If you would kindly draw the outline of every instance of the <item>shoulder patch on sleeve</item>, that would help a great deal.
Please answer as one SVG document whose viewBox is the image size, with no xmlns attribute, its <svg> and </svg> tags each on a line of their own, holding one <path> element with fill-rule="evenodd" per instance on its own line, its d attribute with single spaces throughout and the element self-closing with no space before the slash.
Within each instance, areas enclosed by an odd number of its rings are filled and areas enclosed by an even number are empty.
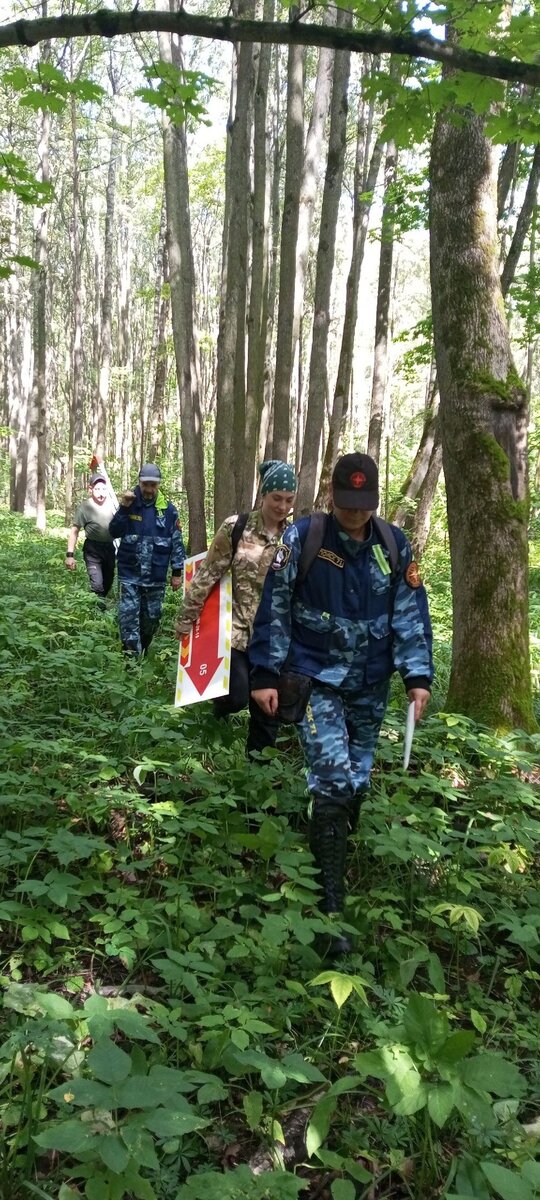
<svg viewBox="0 0 540 1200">
<path fill-rule="evenodd" d="M 270 568 L 274 571 L 279 571 L 284 569 L 287 565 L 291 556 L 291 548 L 281 543 L 277 548 Z"/>
<path fill-rule="evenodd" d="M 422 585 L 422 581 L 417 562 L 412 560 L 406 569 L 404 576 L 405 581 L 411 588 L 416 589 Z"/>
</svg>

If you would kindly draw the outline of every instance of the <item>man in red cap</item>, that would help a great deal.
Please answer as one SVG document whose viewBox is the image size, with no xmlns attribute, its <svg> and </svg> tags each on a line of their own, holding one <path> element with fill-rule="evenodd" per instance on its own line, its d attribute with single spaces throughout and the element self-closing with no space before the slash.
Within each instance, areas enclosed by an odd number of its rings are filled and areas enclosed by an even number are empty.
<svg viewBox="0 0 540 1200">
<path fill-rule="evenodd" d="M 330 915 L 343 912 L 347 833 L 355 827 L 369 779 L 380 728 L 385 713 L 391 675 L 400 672 L 409 701 L 415 702 L 415 718 L 420 719 L 429 698 L 432 677 L 431 630 L 426 594 L 404 532 L 376 518 L 379 497 L 377 464 L 367 454 L 353 453 L 339 458 L 332 476 L 331 513 L 323 517 L 319 543 L 314 549 L 306 570 L 301 558 L 313 518 L 302 518 L 287 528 L 267 575 L 250 645 L 252 696 L 267 715 L 278 715 L 278 688 L 280 674 L 303 676 L 313 684 L 306 712 L 298 727 L 308 768 L 308 786 L 311 798 L 310 846 L 320 873 L 323 909 Z M 336 937 L 330 952 L 345 953 L 351 948 L 347 938 Z"/>
</svg>

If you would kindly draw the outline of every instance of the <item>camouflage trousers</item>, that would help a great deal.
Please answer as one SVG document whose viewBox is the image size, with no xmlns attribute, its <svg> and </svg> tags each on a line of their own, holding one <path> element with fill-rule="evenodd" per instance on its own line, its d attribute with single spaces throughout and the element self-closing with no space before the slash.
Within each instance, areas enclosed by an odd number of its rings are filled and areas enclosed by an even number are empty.
<svg viewBox="0 0 540 1200">
<path fill-rule="evenodd" d="M 120 635 L 123 648 L 129 654 L 140 655 L 148 648 L 157 629 L 161 616 L 165 591 L 165 584 L 154 586 L 144 586 L 134 583 L 121 581 L 118 611 Z"/>
<path fill-rule="evenodd" d="M 308 786 L 311 794 L 347 805 L 354 796 L 368 789 L 370 774 L 378 738 L 388 699 L 389 680 L 376 685 L 356 690 L 335 689 L 315 682 L 304 719 L 298 729 L 308 767 Z"/>
</svg>

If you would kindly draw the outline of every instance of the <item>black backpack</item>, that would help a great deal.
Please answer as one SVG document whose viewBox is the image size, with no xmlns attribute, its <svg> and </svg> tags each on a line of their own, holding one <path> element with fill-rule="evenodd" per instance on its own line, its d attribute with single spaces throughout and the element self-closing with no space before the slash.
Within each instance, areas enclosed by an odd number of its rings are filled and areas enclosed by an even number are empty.
<svg viewBox="0 0 540 1200">
<path fill-rule="evenodd" d="M 308 529 L 299 560 L 295 587 L 302 583 L 319 552 L 323 543 L 327 518 L 327 514 L 321 511 L 317 511 L 311 515 Z M 372 515 L 373 525 L 389 555 L 392 576 L 396 572 L 399 557 L 397 543 L 391 526 L 381 518 Z M 243 513 L 238 515 L 232 531 L 232 551 L 231 562 L 237 552 L 238 546 L 250 515 L 249 513 Z"/>
</svg>

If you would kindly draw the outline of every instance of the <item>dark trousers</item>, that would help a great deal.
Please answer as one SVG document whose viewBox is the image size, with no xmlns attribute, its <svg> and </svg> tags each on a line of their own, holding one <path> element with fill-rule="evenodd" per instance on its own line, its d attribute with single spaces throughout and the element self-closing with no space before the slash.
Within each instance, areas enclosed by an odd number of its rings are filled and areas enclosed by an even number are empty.
<svg viewBox="0 0 540 1200">
<path fill-rule="evenodd" d="M 111 589 L 113 583 L 116 557 L 113 543 L 101 543 L 87 539 L 84 544 L 83 554 L 92 592 L 103 598 L 107 596 Z"/>
<path fill-rule="evenodd" d="M 230 687 L 229 694 L 213 701 L 215 716 L 222 719 L 247 707 L 250 713 L 248 735 L 246 747 L 248 755 L 253 751 L 260 751 L 268 746 L 274 747 L 280 723 L 277 718 L 267 716 L 250 696 L 250 682 L 249 678 L 250 666 L 247 652 L 237 650 L 233 648 L 231 652 Z"/>
</svg>

